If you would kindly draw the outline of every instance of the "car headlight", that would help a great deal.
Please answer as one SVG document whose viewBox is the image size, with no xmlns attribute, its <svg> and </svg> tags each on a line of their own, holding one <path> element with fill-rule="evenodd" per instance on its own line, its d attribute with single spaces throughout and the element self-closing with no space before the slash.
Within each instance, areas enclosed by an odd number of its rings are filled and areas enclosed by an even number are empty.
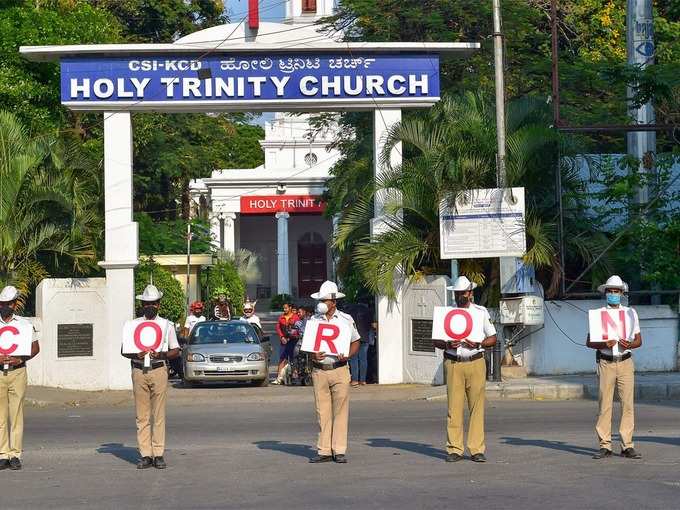
<svg viewBox="0 0 680 510">
<path fill-rule="evenodd" d="M 186 358 L 187 361 L 192 362 L 203 362 L 206 360 L 205 356 L 199 353 L 189 353 Z"/>
<path fill-rule="evenodd" d="M 264 361 L 265 359 L 263 354 L 259 352 L 254 352 L 256 353 L 251 353 L 247 358 L 248 361 Z"/>
</svg>

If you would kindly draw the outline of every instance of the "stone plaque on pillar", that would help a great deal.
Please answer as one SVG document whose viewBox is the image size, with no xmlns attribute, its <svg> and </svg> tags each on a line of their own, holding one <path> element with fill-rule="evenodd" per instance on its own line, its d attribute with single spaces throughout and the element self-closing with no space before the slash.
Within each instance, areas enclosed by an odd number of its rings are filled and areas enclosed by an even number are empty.
<svg viewBox="0 0 680 510">
<path fill-rule="evenodd" d="M 431 384 L 444 384 L 442 352 L 434 348 L 431 336 L 432 330 L 432 319 L 434 306 L 447 306 L 447 294 L 446 287 L 452 283 L 448 276 L 428 276 L 419 281 L 408 284 L 405 288 L 403 296 L 403 310 L 404 330 L 403 348 L 404 382 Z"/>
</svg>

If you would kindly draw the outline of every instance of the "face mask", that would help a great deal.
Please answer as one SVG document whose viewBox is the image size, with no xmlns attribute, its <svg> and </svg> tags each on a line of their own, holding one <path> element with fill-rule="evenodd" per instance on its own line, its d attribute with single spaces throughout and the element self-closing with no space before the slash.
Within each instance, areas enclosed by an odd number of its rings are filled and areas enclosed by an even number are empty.
<svg viewBox="0 0 680 510">
<path fill-rule="evenodd" d="M 157 310 L 155 306 L 151 305 L 147 305 L 143 307 L 143 312 L 146 319 L 150 320 L 156 317 L 157 313 Z"/>
<path fill-rule="evenodd" d="M 13 313 L 13 309 L 8 305 L 3 305 L 1 306 L 0 307 L 0 316 L 4 319 L 10 318 Z"/>
<path fill-rule="evenodd" d="M 462 295 L 457 295 L 455 298 L 457 306 L 460 307 L 465 307 L 470 301 L 469 297 Z"/>
<path fill-rule="evenodd" d="M 328 306 L 327 304 L 323 302 L 319 302 L 316 306 L 316 312 L 319 314 L 324 314 L 328 312 Z"/>
<path fill-rule="evenodd" d="M 621 301 L 621 294 L 606 293 L 606 300 L 608 305 L 614 305 L 612 306 L 620 305 Z"/>
</svg>

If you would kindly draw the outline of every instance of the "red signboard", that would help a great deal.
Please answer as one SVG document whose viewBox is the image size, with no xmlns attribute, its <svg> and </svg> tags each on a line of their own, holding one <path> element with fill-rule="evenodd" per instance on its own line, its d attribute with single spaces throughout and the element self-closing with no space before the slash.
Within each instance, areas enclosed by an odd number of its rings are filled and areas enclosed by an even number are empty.
<svg viewBox="0 0 680 510">
<path fill-rule="evenodd" d="M 318 213 L 323 212 L 325 208 L 325 204 L 320 201 L 321 196 L 309 195 L 282 195 L 280 196 L 244 196 L 240 198 L 240 212 L 243 214 L 270 214 L 278 212 L 303 213 Z"/>
<path fill-rule="evenodd" d="M 249 29 L 259 29 L 259 0 L 249 0 L 248 19 Z"/>
</svg>

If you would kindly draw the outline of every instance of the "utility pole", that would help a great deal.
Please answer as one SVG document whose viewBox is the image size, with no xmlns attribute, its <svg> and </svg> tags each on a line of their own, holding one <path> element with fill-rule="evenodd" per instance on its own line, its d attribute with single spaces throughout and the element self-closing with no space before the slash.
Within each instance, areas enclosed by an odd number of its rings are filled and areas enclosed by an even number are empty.
<svg viewBox="0 0 680 510">
<path fill-rule="evenodd" d="M 627 34 L 627 63 L 632 66 L 638 66 L 643 69 L 654 63 L 655 49 L 652 0 L 627 0 L 627 14 L 626 18 Z M 636 190 L 634 201 L 637 210 L 641 211 L 650 200 L 650 178 L 653 176 L 656 156 L 656 131 L 632 131 L 627 133 L 627 153 L 638 161 L 637 169 L 633 170 L 638 173 L 642 181 Z M 627 94 L 629 98 L 629 113 L 633 124 L 655 124 L 655 113 L 651 101 L 638 107 L 632 104 L 635 83 L 628 87 Z M 660 296 L 652 295 L 652 304 L 660 304 Z M 640 273 L 645 273 L 644 264 L 640 269 Z M 639 219 L 645 221 L 644 217 Z"/>
<path fill-rule="evenodd" d="M 503 41 L 500 0 L 492 0 L 493 18 L 494 56 L 495 82 L 496 120 L 497 142 L 497 183 L 499 188 L 503 189 L 507 186 L 506 163 L 506 130 L 505 107 L 504 72 Z M 492 352 L 493 370 L 493 381 L 501 381 L 501 363 L 504 350 L 504 341 L 503 328 L 501 325 L 498 341 Z"/>
<path fill-rule="evenodd" d="M 500 4 L 500 0 L 492 0 L 493 4 L 493 20 L 495 87 L 496 113 L 497 145 L 497 176 L 498 186 L 503 189 L 506 185 L 506 131 L 505 108 L 504 73 L 503 40 Z"/>
<path fill-rule="evenodd" d="M 187 255 L 186 278 L 186 316 L 188 317 L 190 309 L 190 275 L 191 253 L 191 241 L 192 239 L 191 224 L 189 221 L 187 224 Z"/>
</svg>

